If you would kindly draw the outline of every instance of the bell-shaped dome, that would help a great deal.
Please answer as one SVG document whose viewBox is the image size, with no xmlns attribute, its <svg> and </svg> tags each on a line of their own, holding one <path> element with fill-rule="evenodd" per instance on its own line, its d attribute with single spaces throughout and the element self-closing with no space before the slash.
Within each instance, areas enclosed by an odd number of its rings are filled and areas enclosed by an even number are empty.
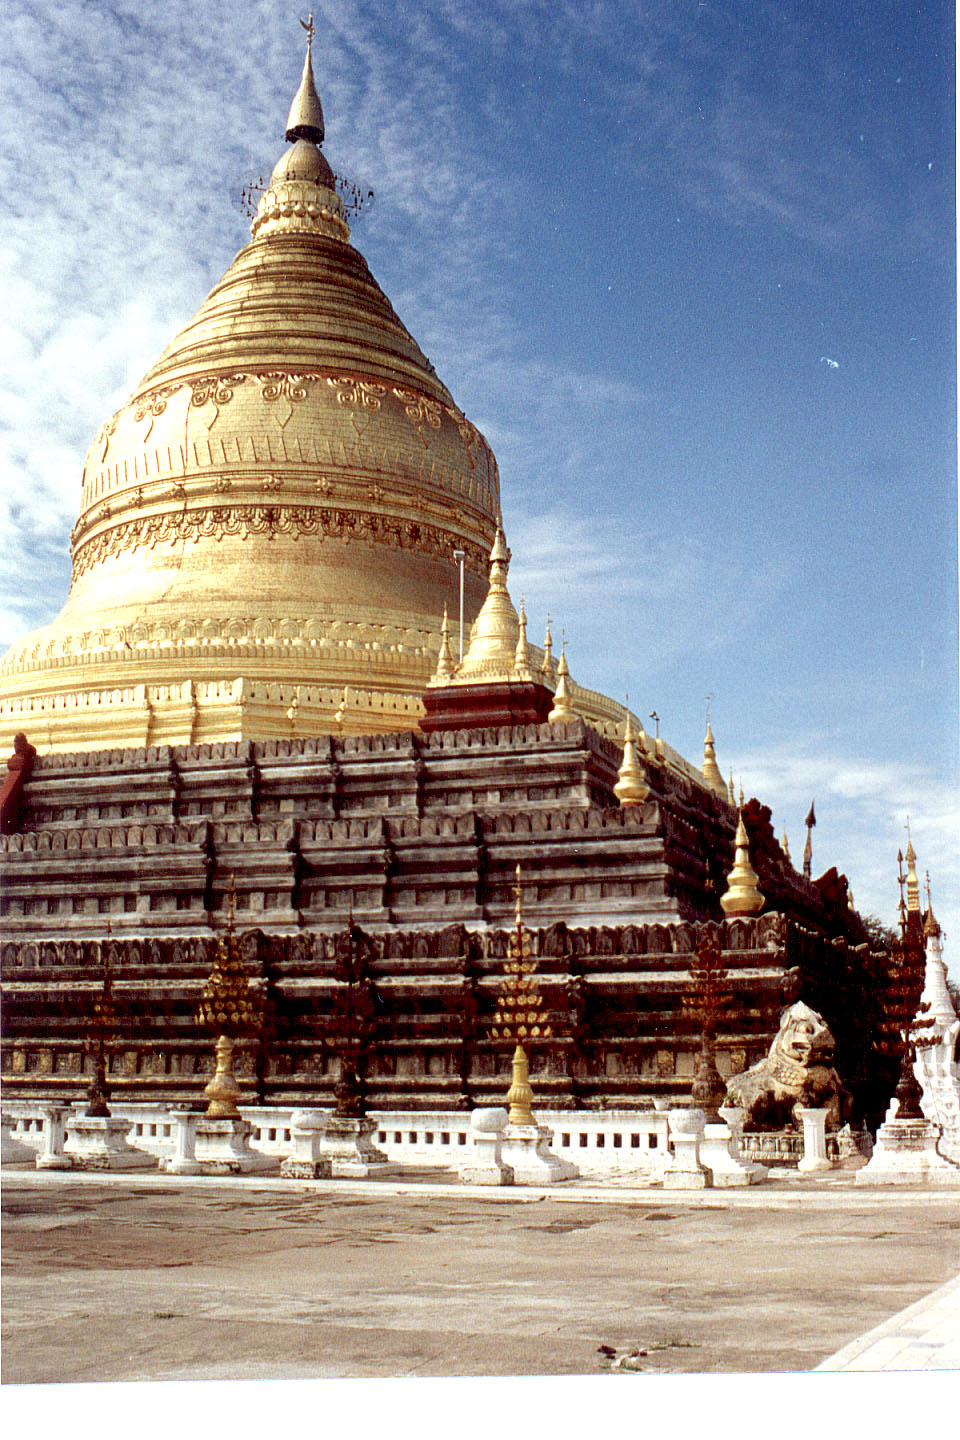
<svg viewBox="0 0 960 1440">
<path fill-rule="evenodd" d="M 282 736 L 338 728 L 370 731 L 414 727 L 440 644 L 441 612 L 460 584 L 454 551 L 465 551 L 465 613 L 472 620 L 486 596 L 486 562 L 500 510 L 496 462 L 483 436 L 462 414 L 353 246 L 332 170 L 318 147 L 324 128 L 308 49 L 303 78 L 288 121 L 289 148 L 274 169 L 252 224 L 253 238 L 126 402 L 101 428 L 85 460 L 80 513 L 71 538 L 74 580 L 58 620 L 14 647 L 0 665 L 0 734 L 23 729 L 54 749 Z M 353 701 L 333 724 L 345 684 Z"/>
</svg>

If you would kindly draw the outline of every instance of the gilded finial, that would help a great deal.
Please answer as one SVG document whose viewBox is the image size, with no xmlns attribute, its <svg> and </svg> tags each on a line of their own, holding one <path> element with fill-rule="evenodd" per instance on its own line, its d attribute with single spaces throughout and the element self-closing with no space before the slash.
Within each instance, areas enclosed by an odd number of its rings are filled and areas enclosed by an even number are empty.
<svg viewBox="0 0 960 1440">
<path fill-rule="evenodd" d="M 784 830 L 781 840 L 781 848 L 785 857 L 789 861 L 790 859 L 790 855 L 787 834 L 786 830 Z"/>
<path fill-rule="evenodd" d="M 733 868 L 727 877 L 728 888 L 719 901 L 727 918 L 757 914 L 762 909 L 765 899 L 758 887 L 758 877 L 751 864 L 749 853 L 749 840 L 741 810 L 739 814 L 735 842 L 735 858 Z"/>
<path fill-rule="evenodd" d="M 702 772 L 708 787 L 723 799 L 727 799 L 727 790 L 716 760 L 715 743 L 711 725 L 708 717 L 704 745 L 704 760 Z"/>
<path fill-rule="evenodd" d="M 527 619 L 525 609 L 525 597 L 522 595 L 518 617 L 518 636 L 514 661 L 515 674 L 517 679 L 523 681 L 531 681 L 533 677 L 532 672 L 530 652 L 526 634 Z"/>
<path fill-rule="evenodd" d="M 908 815 L 906 825 L 908 841 L 905 857 L 907 864 L 907 876 L 906 887 L 908 912 L 919 913 L 920 909 L 920 894 L 919 881 L 916 869 L 916 853 L 913 846 L 910 831 L 910 821 Z"/>
<path fill-rule="evenodd" d="M 522 933 L 523 927 L 522 890 L 522 868 L 520 862 L 518 862 L 515 871 L 515 884 L 514 888 L 515 898 L 515 922 L 518 932 Z"/>
<path fill-rule="evenodd" d="M 312 41 L 315 31 L 312 11 L 308 20 L 299 22 L 307 33 L 307 46 L 301 82 L 291 106 L 287 121 L 285 139 L 291 143 L 302 139 L 318 146 L 322 145 L 325 135 L 322 108 L 315 84 L 312 67 Z"/>
<path fill-rule="evenodd" d="M 441 631 L 441 645 L 436 668 L 429 684 L 435 686 L 446 684 L 453 677 L 455 669 L 450 643 L 450 632 L 447 603 L 444 604 Z"/>
<path fill-rule="evenodd" d="M 736 804 L 733 773 L 731 769 L 728 786 L 728 791 L 729 801 L 732 807 Z"/>
<path fill-rule="evenodd" d="M 466 653 L 456 672 L 453 683 L 461 685 L 500 681 L 513 681 L 516 677 L 517 650 L 521 634 L 519 618 L 507 589 L 507 578 L 511 555 L 507 546 L 502 526 L 498 521 L 494 542 L 490 553 L 488 594 L 473 625 Z"/>
<path fill-rule="evenodd" d="M 572 705 L 572 695 L 570 687 L 569 669 L 566 659 L 566 640 L 562 642 L 561 655 L 557 671 L 557 685 L 554 697 L 554 705 L 548 715 L 548 723 L 566 723 L 579 718 Z"/>
<path fill-rule="evenodd" d="M 552 640 L 550 615 L 547 618 L 543 652 L 543 662 L 541 668 L 541 676 L 547 688 L 554 688 L 556 681 L 556 663 L 553 658 L 552 651 Z"/>
<path fill-rule="evenodd" d="M 613 788 L 613 792 L 622 807 L 641 805 L 651 792 L 646 777 L 638 761 L 636 745 L 636 736 L 633 730 L 631 715 L 628 707 L 626 711 L 622 761 L 619 768 L 617 781 Z"/>
</svg>

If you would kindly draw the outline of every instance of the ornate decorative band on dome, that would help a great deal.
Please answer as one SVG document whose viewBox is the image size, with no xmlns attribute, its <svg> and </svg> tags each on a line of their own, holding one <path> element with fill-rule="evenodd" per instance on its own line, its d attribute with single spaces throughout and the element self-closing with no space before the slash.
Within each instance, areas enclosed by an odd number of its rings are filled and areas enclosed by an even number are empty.
<svg viewBox="0 0 960 1440">
<path fill-rule="evenodd" d="M 416 521 L 358 510 L 344 510 L 326 507 L 268 504 L 220 505 L 126 520 L 77 544 L 73 554 L 73 582 L 94 565 L 123 552 L 146 546 L 211 538 L 265 536 L 269 539 L 282 535 L 294 538 L 309 536 L 413 550 L 446 560 L 454 547 L 464 548 L 470 568 L 482 571 L 486 558 L 482 547 L 451 532 Z"/>
<path fill-rule="evenodd" d="M 191 405 L 200 407 L 211 401 L 218 407 L 228 404 L 233 398 L 235 389 L 244 383 L 247 378 L 244 374 L 221 376 L 207 376 L 189 382 L 191 390 Z"/>
<path fill-rule="evenodd" d="M 339 195 L 334 191 L 306 180 L 283 180 L 274 182 L 261 196 L 251 228 L 253 238 L 281 231 L 313 232 L 332 239 L 348 242 L 350 238 L 350 229 L 342 214 L 343 204 Z"/>
</svg>

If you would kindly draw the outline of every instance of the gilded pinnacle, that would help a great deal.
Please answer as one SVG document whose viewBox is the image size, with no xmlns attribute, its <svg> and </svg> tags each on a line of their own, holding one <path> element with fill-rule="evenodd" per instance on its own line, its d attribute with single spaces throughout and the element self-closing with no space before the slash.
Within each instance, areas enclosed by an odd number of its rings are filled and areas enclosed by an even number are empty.
<svg viewBox="0 0 960 1440">
<path fill-rule="evenodd" d="M 515 660 L 514 664 L 516 679 L 524 681 L 531 681 L 533 676 L 530 651 L 525 628 L 527 623 L 524 598 L 522 595 L 518 619 L 518 638 L 515 653 Z"/>
<path fill-rule="evenodd" d="M 568 664 L 566 660 L 565 645 L 564 641 L 557 671 L 557 685 L 554 697 L 554 705 L 548 716 L 548 723 L 564 723 L 578 719 L 577 713 L 573 708 Z"/>
<path fill-rule="evenodd" d="M 475 684 L 493 681 L 511 681 L 520 678 L 517 673 L 517 658 L 521 632 L 520 622 L 506 586 L 510 557 L 502 527 L 498 522 L 494 543 L 490 553 L 488 594 L 473 626 L 467 651 L 452 683 L 459 684 Z"/>
<path fill-rule="evenodd" d="M 300 84 L 291 106 L 287 121 L 285 137 L 291 143 L 301 139 L 318 146 L 322 144 L 325 136 L 322 108 L 315 84 L 312 66 L 312 40 L 314 32 L 312 12 L 307 23 L 300 22 L 307 31 L 307 47 Z"/>
<path fill-rule="evenodd" d="M 454 677 L 455 669 L 450 643 L 450 631 L 447 605 L 444 603 L 441 631 L 441 645 L 437 665 L 430 683 L 431 687 L 446 684 Z"/>
<path fill-rule="evenodd" d="M 711 725 L 708 720 L 704 744 L 704 755 L 703 774 L 708 787 L 723 799 L 727 800 L 727 789 L 717 764 L 714 738 Z"/>
<path fill-rule="evenodd" d="M 651 792 L 645 774 L 638 761 L 635 736 L 630 713 L 628 708 L 626 715 L 623 749 L 623 756 L 614 790 L 614 794 L 622 807 L 641 805 Z"/>
<path fill-rule="evenodd" d="M 733 868 L 727 877 L 728 888 L 719 902 L 727 918 L 757 914 L 762 909 L 765 898 L 758 889 L 758 877 L 751 864 L 749 853 L 749 841 L 741 810 L 739 814 L 735 842 L 735 859 Z"/>
</svg>

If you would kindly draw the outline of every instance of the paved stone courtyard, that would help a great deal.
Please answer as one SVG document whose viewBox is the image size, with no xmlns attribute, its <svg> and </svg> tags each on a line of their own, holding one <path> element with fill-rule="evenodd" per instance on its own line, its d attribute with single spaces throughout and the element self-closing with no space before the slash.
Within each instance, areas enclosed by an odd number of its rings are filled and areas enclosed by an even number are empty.
<svg viewBox="0 0 960 1440">
<path fill-rule="evenodd" d="M 584 1190 L 471 1192 L 456 1186 L 273 1182 L 47 1175 L 7 1170 L 3 1186 L 3 1382 L 10 1383 L 403 1376 L 598 1376 L 610 1365 L 599 1349 L 647 1351 L 635 1363 L 655 1374 L 810 1371 L 837 1350 L 955 1276 L 960 1256 L 960 1208 L 955 1195 L 881 1193 L 827 1185 L 691 1195 L 633 1191 L 591 1200 Z"/>
</svg>

